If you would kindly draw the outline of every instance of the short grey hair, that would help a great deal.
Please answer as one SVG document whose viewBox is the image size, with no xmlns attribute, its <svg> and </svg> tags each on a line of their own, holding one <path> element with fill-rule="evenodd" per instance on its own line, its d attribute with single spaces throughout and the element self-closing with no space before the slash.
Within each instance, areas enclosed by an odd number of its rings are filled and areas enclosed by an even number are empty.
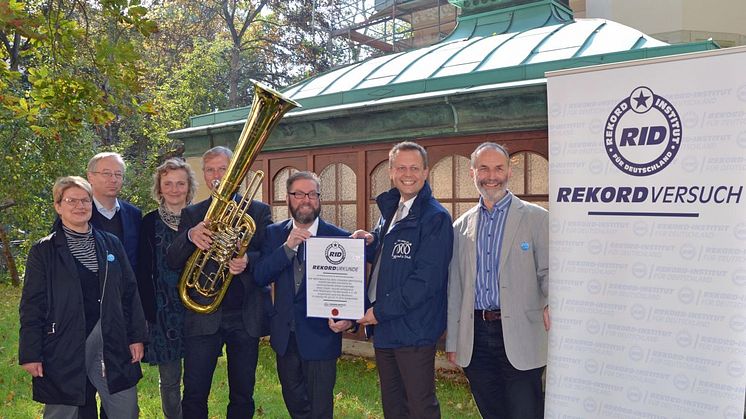
<svg viewBox="0 0 746 419">
<path fill-rule="evenodd" d="M 389 168 L 393 167 L 393 162 L 397 154 L 401 151 L 416 151 L 420 153 L 424 165 L 423 169 L 428 168 L 428 158 L 427 151 L 420 145 L 414 142 L 408 141 L 404 141 L 394 145 L 389 152 Z"/>
<path fill-rule="evenodd" d="M 89 160 L 87 168 L 87 172 L 95 172 L 98 162 L 103 159 L 108 158 L 113 158 L 121 165 L 123 172 L 126 171 L 126 165 L 122 157 L 119 153 L 113 152 L 102 152 L 95 155 Z"/>
<path fill-rule="evenodd" d="M 472 153 L 470 159 L 470 164 L 471 168 L 475 168 L 477 155 L 483 150 L 488 149 L 492 149 L 501 153 L 507 158 L 509 165 L 510 161 L 510 155 L 506 147 L 493 142 L 484 142 L 477 147 Z"/>
<path fill-rule="evenodd" d="M 221 155 L 227 157 L 229 161 L 232 159 L 233 153 L 229 148 L 222 146 L 216 146 L 211 148 L 205 152 L 202 156 L 202 166 L 203 170 L 205 161 Z"/>
<path fill-rule="evenodd" d="M 286 191 L 290 192 L 291 187 L 295 181 L 303 179 L 310 180 L 314 181 L 316 183 L 316 187 L 317 191 L 320 191 L 320 178 L 314 173 L 310 171 L 298 171 L 289 176 L 286 182 Z"/>
</svg>

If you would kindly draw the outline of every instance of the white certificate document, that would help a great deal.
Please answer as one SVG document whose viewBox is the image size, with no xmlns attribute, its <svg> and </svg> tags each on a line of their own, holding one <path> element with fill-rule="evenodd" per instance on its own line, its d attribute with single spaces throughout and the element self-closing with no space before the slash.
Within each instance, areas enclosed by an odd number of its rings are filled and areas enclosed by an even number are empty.
<svg viewBox="0 0 746 419">
<path fill-rule="evenodd" d="M 312 237 L 306 241 L 306 287 L 307 317 L 314 317 L 356 320 L 364 316 L 365 270 L 364 239 Z"/>
</svg>

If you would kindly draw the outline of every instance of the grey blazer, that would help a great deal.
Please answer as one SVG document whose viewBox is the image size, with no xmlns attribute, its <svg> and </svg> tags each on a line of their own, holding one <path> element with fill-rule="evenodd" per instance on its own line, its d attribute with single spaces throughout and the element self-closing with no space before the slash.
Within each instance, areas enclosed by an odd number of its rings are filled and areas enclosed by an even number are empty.
<svg viewBox="0 0 746 419">
<path fill-rule="evenodd" d="M 500 301 L 504 342 L 508 359 L 514 367 L 520 370 L 534 369 L 546 365 L 547 355 L 547 335 L 543 322 L 543 310 L 547 304 L 548 288 L 548 212 L 540 206 L 523 201 L 513 195 L 506 222 L 499 261 Z M 474 333 L 474 320 L 477 225 L 480 211 L 477 204 L 454 222 L 454 248 L 449 270 L 448 305 L 446 351 L 456 353 L 456 363 L 463 367 L 468 366 L 472 356 Z"/>
</svg>

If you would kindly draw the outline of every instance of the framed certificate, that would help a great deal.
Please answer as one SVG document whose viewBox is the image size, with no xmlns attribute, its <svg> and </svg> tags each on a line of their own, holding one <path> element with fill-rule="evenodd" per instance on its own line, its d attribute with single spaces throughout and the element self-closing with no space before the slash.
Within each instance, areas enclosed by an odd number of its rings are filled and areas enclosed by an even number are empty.
<svg viewBox="0 0 746 419">
<path fill-rule="evenodd" d="M 306 287 L 307 317 L 315 317 L 356 320 L 362 318 L 364 314 L 365 270 L 364 239 L 312 237 L 306 241 Z"/>
</svg>

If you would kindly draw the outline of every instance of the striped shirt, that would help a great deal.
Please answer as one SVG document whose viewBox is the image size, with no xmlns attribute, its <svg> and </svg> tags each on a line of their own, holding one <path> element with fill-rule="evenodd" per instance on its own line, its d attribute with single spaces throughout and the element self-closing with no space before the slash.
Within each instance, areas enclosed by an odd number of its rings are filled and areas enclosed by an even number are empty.
<svg viewBox="0 0 746 419">
<path fill-rule="evenodd" d="M 98 272 L 98 264 L 96 256 L 95 241 L 92 230 L 89 224 L 89 229 L 87 233 L 79 233 L 72 230 L 63 225 L 63 228 L 68 246 L 69 249 L 73 256 L 84 266 L 92 272 Z"/>
<path fill-rule="evenodd" d="M 475 309 L 484 310 L 492 310 L 500 308 L 499 297 L 499 265 L 501 246 L 505 224 L 512 199 L 512 194 L 508 191 L 504 197 L 494 205 L 491 211 L 485 206 L 482 198 L 480 198 L 480 209 L 477 230 L 477 275 L 475 285 Z"/>
</svg>

